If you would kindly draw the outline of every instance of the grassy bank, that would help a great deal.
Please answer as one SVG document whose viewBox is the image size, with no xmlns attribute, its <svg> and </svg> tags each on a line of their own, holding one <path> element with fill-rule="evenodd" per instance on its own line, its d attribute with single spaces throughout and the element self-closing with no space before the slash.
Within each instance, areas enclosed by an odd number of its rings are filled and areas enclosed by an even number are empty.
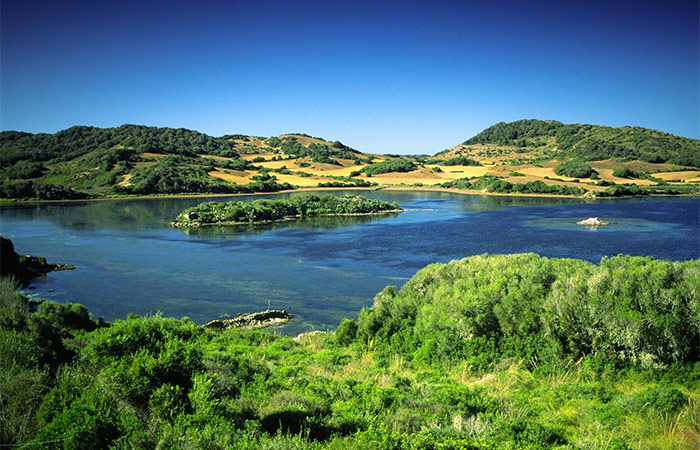
<svg viewBox="0 0 700 450">
<path fill-rule="evenodd" d="M 373 307 L 362 310 L 357 321 L 344 319 L 334 333 L 311 334 L 292 339 L 260 331 L 232 329 L 218 334 L 186 319 L 134 316 L 108 324 L 94 320 L 82 306 L 44 302 L 35 313 L 7 280 L 0 283 L 0 441 L 33 448 L 452 448 L 480 449 L 523 448 L 693 448 L 700 436 L 700 261 L 672 262 L 625 256 L 603 259 L 599 266 L 573 259 L 550 259 L 529 254 L 472 257 L 446 264 L 434 264 L 420 271 L 399 290 L 389 287 L 377 295 Z"/>
</svg>

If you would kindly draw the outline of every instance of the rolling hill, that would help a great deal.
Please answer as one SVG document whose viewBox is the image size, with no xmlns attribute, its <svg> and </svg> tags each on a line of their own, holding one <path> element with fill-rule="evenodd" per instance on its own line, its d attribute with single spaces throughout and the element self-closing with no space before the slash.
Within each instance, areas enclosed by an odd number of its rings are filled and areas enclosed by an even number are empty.
<svg viewBox="0 0 700 450">
<path fill-rule="evenodd" d="M 395 186 L 419 188 L 464 189 L 480 192 L 524 194 L 609 196 L 657 193 L 694 193 L 700 181 L 700 141 L 643 128 L 566 124 L 554 121 L 522 120 L 510 123 L 498 123 L 460 144 L 430 157 L 366 154 L 343 144 L 303 134 L 288 134 L 266 138 L 236 134 L 213 137 L 193 130 L 128 125 L 112 128 L 77 126 L 52 134 L 34 134 L 12 131 L 0 132 L 0 199 L 67 199 L 159 194 L 232 193 L 270 192 L 297 188 Z"/>
</svg>

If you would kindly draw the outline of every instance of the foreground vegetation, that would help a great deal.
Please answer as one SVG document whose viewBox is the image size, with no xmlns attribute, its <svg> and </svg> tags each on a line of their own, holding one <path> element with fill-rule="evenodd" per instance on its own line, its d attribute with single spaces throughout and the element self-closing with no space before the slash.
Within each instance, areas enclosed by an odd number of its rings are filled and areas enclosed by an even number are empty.
<svg viewBox="0 0 700 450">
<path fill-rule="evenodd" d="M 579 260 L 543 258 L 533 254 L 497 256 L 476 256 L 446 264 L 434 264 L 418 272 L 400 291 L 390 286 L 377 295 L 373 307 L 362 310 L 357 321 L 343 319 L 335 333 L 310 334 L 294 339 L 260 331 L 234 329 L 219 333 L 204 329 L 187 319 L 133 316 L 110 324 L 94 320 L 82 306 L 43 302 L 35 313 L 5 278 L 0 286 L 0 442 L 32 448 L 364 448 L 451 449 L 694 448 L 700 437 L 700 261 L 674 262 L 623 256 L 604 258 L 598 266 Z"/>
<path fill-rule="evenodd" d="M 397 203 L 392 203 L 371 199 L 356 195 L 346 195 L 342 196 L 328 195 L 319 196 L 307 194 L 294 196 L 286 199 L 220 202 L 205 202 L 185 210 L 178 215 L 173 223 L 176 226 L 186 227 L 227 223 L 255 223 L 308 217 L 334 215 L 372 214 L 401 211 Z"/>
</svg>

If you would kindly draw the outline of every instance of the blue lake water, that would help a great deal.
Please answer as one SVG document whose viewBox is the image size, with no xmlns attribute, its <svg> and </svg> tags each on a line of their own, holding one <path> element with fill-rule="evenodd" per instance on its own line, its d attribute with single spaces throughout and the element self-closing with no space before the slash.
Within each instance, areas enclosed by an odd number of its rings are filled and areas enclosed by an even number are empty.
<svg viewBox="0 0 700 450">
<path fill-rule="evenodd" d="M 76 270 L 51 273 L 33 283 L 31 294 L 44 299 L 85 304 L 93 314 L 111 320 L 127 317 L 127 313 L 152 314 L 160 311 L 164 316 L 189 317 L 200 324 L 221 315 L 258 311 L 268 307 L 286 309 L 296 318 L 280 330 L 287 335 L 314 329 L 333 329 L 342 317 L 355 318 L 362 307 L 372 305 L 374 295 L 388 285 L 400 286 L 426 264 L 458 259 L 475 254 L 533 252 L 550 257 L 574 257 L 598 263 L 602 257 L 620 254 L 652 256 L 662 259 L 683 260 L 700 258 L 700 198 L 642 198 L 598 201 L 480 196 L 428 192 L 362 191 L 363 196 L 398 202 L 407 212 L 387 216 L 326 218 L 253 227 L 204 228 L 190 231 L 172 228 L 169 223 L 183 209 L 205 200 L 201 198 L 156 199 L 0 205 L 0 234 L 13 240 L 17 252 L 45 256 L 50 262 L 76 265 Z M 613 223 L 595 230 L 576 225 L 576 221 L 595 215 Z"/>
</svg>

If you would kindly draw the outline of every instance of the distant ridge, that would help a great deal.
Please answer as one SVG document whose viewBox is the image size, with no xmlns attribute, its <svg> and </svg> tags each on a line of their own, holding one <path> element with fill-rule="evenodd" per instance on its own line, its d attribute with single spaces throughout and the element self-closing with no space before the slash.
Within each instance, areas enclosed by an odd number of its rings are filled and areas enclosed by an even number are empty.
<svg viewBox="0 0 700 450">
<path fill-rule="evenodd" d="M 590 160 L 599 160 L 611 158 L 620 158 L 655 163 L 668 163 L 694 167 L 700 167 L 700 140 L 677 136 L 656 130 L 632 126 L 615 127 L 581 124 L 566 124 L 552 120 L 526 119 L 508 123 L 500 122 L 490 127 L 462 143 L 463 146 L 482 144 L 528 148 L 544 147 L 550 150 L 559 151 L 565 156 Z"/>
<path fill-rule="evenodd" d="M 193 130 L 128 124 L 111 128 L 76 126 L 52 134 L 11 131 L 0 132 L 0 200 L 59 200 L 140 195 L 185 194 L 243 194 L 306 188 L 410 187 L 470 190 L 481 192 L 603 196 L 696 193 L 700 184 L 700 141 L 640 127 L 609 127 L 530 119 L 496 124 L 456 146 L 429 157 L 422 155 L 370 154 L 361 152 L 342 143 L 300 133 L 266 137 L 231 134 L 214 137 Z"/>
</svg>

